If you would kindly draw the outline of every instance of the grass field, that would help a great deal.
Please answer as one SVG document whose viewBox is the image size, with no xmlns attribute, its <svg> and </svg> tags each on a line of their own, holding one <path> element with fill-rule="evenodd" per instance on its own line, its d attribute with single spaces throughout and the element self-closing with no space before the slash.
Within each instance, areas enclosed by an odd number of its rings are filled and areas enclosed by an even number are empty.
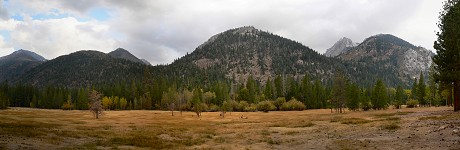
<svg viewBox="0 0 460 150">
<path fill-rule="evenodd" d="M 179 112 L 175 112 L 175 116 L 171 116 L 171 112 L 165 111 L 147 111 L 143 110 L 125 111 L 108 111 L 99 119 L 95 119 L 89 111 L 73 111 L 19 108 L 12 108 L 5 110 L 0 110 L 0 149 L 160 149 L 460 149 L 460 135 L 453 134 L 453 130 L 460 129 L 460 113 L 452 111 L 452 107 L 431 107 L 429 108 L 417 108 L 396 110 L 392 109 L 379 111 L 357 112 L 348 112 L 341 114 L 331 113 L 328 109 L 285 112 L 239 112 L 227 113 L 226 118 L 222 119 L 217 112 L 205 112 L 199 119 L 193 112 L 183 112 L 181 116 Z"/>
</svg>

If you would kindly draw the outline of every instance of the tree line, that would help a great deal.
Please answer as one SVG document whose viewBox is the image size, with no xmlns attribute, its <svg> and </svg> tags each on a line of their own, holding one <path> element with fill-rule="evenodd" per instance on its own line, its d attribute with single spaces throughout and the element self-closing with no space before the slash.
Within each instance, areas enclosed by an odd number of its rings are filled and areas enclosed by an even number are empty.
<svg viewBox="0 0 460 150">
<path fill-rule="evenodd" d="M 82 88 L 72 88 L 49 86 L 39 88 L 28 85 L 10 85 L 6 82 L 0 84 L 0 105 L 2 109 L 8 106 L 54 109 L 73 109 L 86 110 L 90 108 L 89 93 L 94 90 L 101 92 L 101 104 L 105 110 L 129 110 L 150 109 L 178 111 L 196 111 L 198 116 L 202 111 L 261 111 L 314 109 L 329 108 L 338 112 L 342 112 L 347 108 L 352 111 L 361 110 L 373 110 L 387 109 L 391 104 L 398 108 L 405 104 L 411 107 L 419 106 L 451 105 L 452 93 L 449 86 L 438 84 L 435 80 L 436 70 L 432 67 L 427 83 L 421 72 L 419 79 L 415 79 L 412 89 L 405 89 L 401 86 L 388 88 L 381 80 L 376 80 L 374 86 L 362 87 L 351 81 L 343 71 L 336 71 L 333 81 L 323 81 L 311 78 L 307 75 L 297 78 L 291 75 L 278 75 L 273 80 L 269 79 L 264 83 L 257 81 L 250 75 L 244 83 L 237 83 L 230 81 L 220 81 L 199 85 L 192 85 L 162 77 L 154 77 L 146 72 L 142 81 L 123 82 L 108 86 L 97 86 Z"/>
</svg>

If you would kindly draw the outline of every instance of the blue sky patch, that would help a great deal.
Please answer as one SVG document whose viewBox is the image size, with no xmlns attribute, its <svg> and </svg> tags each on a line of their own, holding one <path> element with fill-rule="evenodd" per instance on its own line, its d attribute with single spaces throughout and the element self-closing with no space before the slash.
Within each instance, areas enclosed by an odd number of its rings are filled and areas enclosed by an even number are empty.
<svg viewBox="0 0 460 150">
<path fill-rule="evenodd" d="M 24 21 L 23 16 L 17 13 L 13 15 L 12 14 L 11 18 L 18 21 Z"/>
<path fill-rule="evenodd" d="M 94 8 L 89 11 L 88 13 L 89 17 L 93 18 L 94 19 L 99 21 L 103 21 L 107 20 L 111 17 L 108 11 L 108 9 L 103 8 L 99 7 L 98 8 Z"/>
<path fill-rule="evenodd" d="M 9 42 L 11 38 L 10 33 L 10 31 L 4 30 L 0 30 L 0 34 L 4 39 L 5 42 Z"/>
</svg>

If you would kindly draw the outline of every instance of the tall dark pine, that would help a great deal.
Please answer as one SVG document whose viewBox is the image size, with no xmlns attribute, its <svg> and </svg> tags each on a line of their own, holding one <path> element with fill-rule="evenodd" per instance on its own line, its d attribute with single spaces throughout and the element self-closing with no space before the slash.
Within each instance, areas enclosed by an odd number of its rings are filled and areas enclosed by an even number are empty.
<svg viewBox="0 0 460 150">
<path fill-rule="evenodd" d="M 427 105 L 425 98 L 426 94 L 426 85 L 425 85 L 423 73 L 421 71 L 419 81 L 417 89 L 417 99 L 420 103 L 422 105 Z"/>
<path fill-rule="evenodd" d="M 433 62 L 437 65 L 436 68 L 439 72 L 438 80 L 447 84 L 453 84 L 454 98 L 454 111 L 460 111 L 460 46 L 460 7 L 459 0 L 447 0 L 444 4 L 443 9 L 440 13 L 438 25 L 440 31 L 436 33 L 438 37 L 434 44 L 434 48 L 436 49 L 437 55 L 433 57 Z"/>
<path fill-rule="evenodd" d="M 418 90 L 417 78 L 415 78 L 413 83 L 411 91 L 411 95 L 410 98 L 416 100 L 417 98 L 417 88 Z"/>
<path fill-rule="evenodd" d="M 332 94 L 333 98 L 331 100 L 332 107 L 330 108 L 334 107 L 336 110 L 336 112 L 338 112 L 342 113 L 345 105 L 346 96 L 346 92 L 345 87 L 346 89 L 347 80 L 343 72 L 341 71 L 336 71 L 333 84 L 333 90 Z"/>
<path fill-rule="evenodd" d="M 388 98 L 386 90 L 386 87 L 381 79 L 379 79 L 374 87 L 371 100 L 373 107 L 374 110 L 378 110 L 387 108 L 387 102 Z"/>
</svg>

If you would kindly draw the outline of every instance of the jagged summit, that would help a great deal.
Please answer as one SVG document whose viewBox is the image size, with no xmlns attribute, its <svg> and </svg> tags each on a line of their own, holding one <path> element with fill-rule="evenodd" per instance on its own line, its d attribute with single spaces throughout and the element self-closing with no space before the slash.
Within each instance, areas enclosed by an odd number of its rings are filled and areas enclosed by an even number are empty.
<svg viewBox="0 0 460 150">
<path fill-rule="evenodd" d="M 349 48 L 357 46 L 358 44 L 353 42 L 352 40 L 346 37 L 343 37 L 338 41 L 330 48 L 325 52 L 325 56 L 330 57 L 334 57 L 347 51 Z"/>
</svg>

